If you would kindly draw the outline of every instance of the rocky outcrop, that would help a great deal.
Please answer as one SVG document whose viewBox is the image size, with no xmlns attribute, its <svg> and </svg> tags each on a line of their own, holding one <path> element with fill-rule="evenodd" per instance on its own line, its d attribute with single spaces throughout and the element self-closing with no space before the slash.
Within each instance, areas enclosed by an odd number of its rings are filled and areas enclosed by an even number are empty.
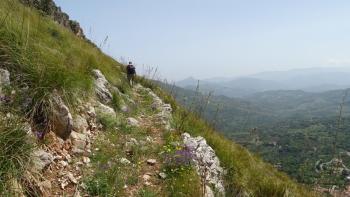
<svg viewBox="0 0 350 197">
<path fill-rule="evenodd" d="M 52 129 L 56 135 L 65 140 L 69 137 L 72 131 L 73 127 L 73 119 L 68 107 L 65 105 L 62 99 L 57 93 L 58 92 L 54 92 L 52 98 L 53 109 L 51 121 L 52 121 Z"/>
<path fill-rule="evenodd" d="M 46 15 L 50 17 L 55 21 L 61 25 L 72 31 L 73 33 L 79 37 L 86 39 L 83 31 L 80 25 L 77 21 L 70 20 L 68 14 L 62 12 L 61 8 L 57 6 L 53 0 L 19 0 L 24 4 L 33 7 L 44 13 Z"/>
<path fill-rule="evenodd" d="M 193 160 L 197 170 L 197 173 L 201 176 L 205 183 L 206 189 L 205 193 L 207 197 L 214 196 L 215 191 L 217 192 L 217 196 L 225 196 L 225 191 L 223 181 L 223 177 L 224 171 L 222 167 L 220 166 L 220 162 L 213 149 L 208 145 L 203 137 L 191 137 L 189 133 L 184 133 L 182 136 L 184 144 L 188 149 L 192 151 L 193 155 L 195 156 Z M 213 186 L 215 190 L 213 191 L 210 186 Z"/>
<path fill-rule="evenodd" d="M 109 83 L 108 82 L 107 80 L 100 70 L 95 69 L 92 71 L 95 79 L 95 91 L 100 100 L 104 103 L 109 103 L 112 99 L 113 98 L 111 93 L 108 88 Z"/>
</svg>

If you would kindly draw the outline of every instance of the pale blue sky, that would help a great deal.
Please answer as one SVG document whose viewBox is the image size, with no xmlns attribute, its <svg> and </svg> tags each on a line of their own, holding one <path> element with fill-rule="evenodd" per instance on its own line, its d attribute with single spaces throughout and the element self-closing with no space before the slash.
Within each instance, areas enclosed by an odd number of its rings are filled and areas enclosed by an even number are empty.
<svg viewBox="0 0 350 197">
<path fill-rule="evenodd" d="M 102 43 L 105 37 L 109 37 L 107 45 L 102 47 L 104 51 L 114 57 L 118 58 L 122 56 L 135 62 L 140 70 L 143 64 L 158 67 L 163 77 L 171 79 L 179 79 L 191 76 L 199 78 L 207 78 L 219 76 L 229 77 L 254 73 L 262 71 L 310 67 L 329 67 L 350 66 L 350 0 L 217 0 L 55 0 L 72 18 L 80 22 L 87 36 L 97 44 Z"/>
</svg>

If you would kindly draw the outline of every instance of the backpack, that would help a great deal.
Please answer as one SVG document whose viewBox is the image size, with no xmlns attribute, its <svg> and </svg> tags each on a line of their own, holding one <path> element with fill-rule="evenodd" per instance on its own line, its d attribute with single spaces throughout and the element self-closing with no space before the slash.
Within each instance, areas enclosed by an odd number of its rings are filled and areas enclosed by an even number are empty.
<svg viewBox="0 0 350 197">
<path fill-rule="evenodd" d="M 127 74 L 136 74 L 136 70 L 134 66 L 132 65 L 128 65 L 127 68 Z"/>
</svg>

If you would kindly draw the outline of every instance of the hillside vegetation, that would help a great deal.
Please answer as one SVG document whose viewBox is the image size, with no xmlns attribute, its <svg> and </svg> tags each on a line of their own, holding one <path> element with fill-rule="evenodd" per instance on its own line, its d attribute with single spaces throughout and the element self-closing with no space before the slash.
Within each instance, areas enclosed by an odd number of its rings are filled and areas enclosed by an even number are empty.
<svg viewBox="0 0 350 197">
<path fill-rule="evenodd" d="M 123 66 L 91 44 L 55 22 L 43 12 L 24 6 L 16 0 L 1 0 L 0 5 L 0 68 L 9 71 L 11 84 L 2 88 L 0 115 L 0 196 L 24 195 L 29 196 L 72 196 L 80 194 L 91 196 L 203 196 L 207 189 L 206 178 L 198 174 L 191 157 L 185 157 L 185 161 L 173 166 L 171 161 L 187 151 L 182 140 L 183 133 L 187 132 L 193 136 L 202 136 L 214 150 L 224 171 L 225 196 L 317 196 L 313 191 L 294 181 L 239 145 L 219 134 L 203 120 L 178 105 L 173 98 L 149 80 L 142 78 L 138 78 L 139 85 L 132 88 L 127 84 Z M 61 136 L 57 124 L 57 111 L 64 111 L 69 124 L 74 121 L 73 129 L 67 127 L 68 132 Z M 40 170 L 34 172 L 32 162 L 39 149 L 41 161 L 46 161 Z M 215 195 L 220 196 L 218 192 L 214 190 Z M 152 103 L 158 103 L 154 108 Z M 103 100 L 106 95 L 107 101 Z M 170 103 L 171 107 L 165 104 Z"/>
<path fill-rule="evenodd" d="M 273 164 L 280 169 L 299 181 L 307 184 L 316 186 L 320 185 L 327 188 L 331 188 L 335 185 L 341 189 L 348 185 L 347 177 L 350 172 L 346 166 L 350 166 L 350 158 L 348 154 L 349 146 L 349 109 L 350 99 L 347 95 L 349 89 L 335 90 L 319 93 L 312 93 L 299 90 L 290 90 L 268 91 L 253 94 L 244 98 L 229 98 L 224 96 L 206 95 L 198 92 L 175 87 L 164 86 L 174 94 L 177 100 L 190 109 L 196 112 L 216 127 L 224 135 L 247 148 L 251 151 L 258 154 L 266 161 Z M 320 171 L 318 168 L 325 163 L 330 164 L 329 169 Z M 340 104 L 344 106 L 340 113 Z M 340 163 L 333 162 L 338 158 Z"/>
</svg>

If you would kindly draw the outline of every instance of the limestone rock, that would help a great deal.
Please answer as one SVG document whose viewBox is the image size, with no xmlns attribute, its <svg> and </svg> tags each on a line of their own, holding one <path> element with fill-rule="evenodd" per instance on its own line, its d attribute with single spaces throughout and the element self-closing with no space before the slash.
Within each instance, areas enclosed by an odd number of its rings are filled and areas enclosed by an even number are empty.
<svg viewBox="0 0 350 197">
<path fill-rule="evenodd" d="M 57 136 L 58 136 L 64 140 L 68 139 L 73 128 L 73 119 L 71 114 L 68 108 L 64 103 L 62 99 L 55 90 L 52 96 L 53 109 L 52 122 L 52 129 Z"/>
<path fill-rule="evenodd" d="M 68 174 L 67 172 L 67 177 L 72 183 L 76 184 L 79 182 L 77 180 L 71 172 L 69 172 Z"/>
<path fill-rule="evenodd" d="M 128 106 L 124 105 L 122 105 L 120 109 L 121 111 L 125 113 L 129 111 L 129 110 Z"/>
<path fill-rule="evenodd" d="M 95 69 L 91 72 L 93 72 L 95 79 L 95 89 L 96 93 L 100 99 L 103 103 L 109 103 L 112 99 L 113 98 L 111 93 L 107 87 L 109 83 L 108 82 L 105 77 L 100 70 Z"/>
<path fill-rule="evenodd" d="M 161 179 L 166 179 L 167 175 L 163 172 L 161 172 L 158 174 Z"/>
<path fill-rule="evenodd" d="M 101 103 L 98 103 L 97 107 L 96 105 L 96 109 L 97 113 L 101 114 L 103 116 L 109 116 L 116 117 L 116 113 L 113 108 L 110 107 Z"/>
<path fill-rule="evenodd" d="M 152 165 L 152 166 L 156 164 L 158 162 L 154 159 L 148 159 L 147 162 L 148 165 Z"/>
<path fill-rule="evenodd" d="M 126 119 L 128 120 L 127 121 L 128 125 L 138 127 L 139 125 L 139 121 L 134 118 L 130 117 Z"/>
<path fill-rule="evenodd" d="M 209 185 L 213 185 L 216 191 L 218 191 L 220 195 L 225 196 L 225 191 L 223 181 L 224 169 L 220 166 L 220 162 L 213 149 L 207 144 L 205 139 L 201 136 L 197 137 L 191 137 L 188 133 L 184 133 L 182 136 L 184 144 L 189 150 L 191 150 L 194 156 L 193 160 L 198 174 L 201 176 L 204 176 L 206 184 L 206 196 L 210 197 L 214 195 Z"/>
<path fill-rule="evenodd" d="M 0 69 L 0 86 L 6 86 L 10 85 L 10 75 L 9 71 L 8 71 L 4 69 Z"/>
<path fill-rule="evenodd" d="M 87 157 L 83 157 L 83 162 L 86 164 L 90 163 L 90 158 Z"/>
<path fill-rule="evenodd" d="M 41 171 L 42 170 L 47 166 L 51 164 L 54 160 L 54 158 L 52 154 L 40 149 L 41 150 L 37 150 L 34 152 L 33 153 L 34 158 L 33 159 L 34 168 L 37 170 Z"/>
<path fill-rule="evenodd" d="M 10 75 L 9 71 L 2 69 L 0 69 L 0 96 L 2 96 L 2 88 L 3 86 L 7 86 L 10 85 Z"/>
<path fill-rule="evenodd" d="M 121 158 L 120 160 L 120 164 L 121 163 L 124 165 L 128 165 L 132 163 L 127 159 L 125 158 Z"/>
<path fill-rule="evenodd" d="M 89 127 L 88 123 L 86 119 L 79 115 L 78 115 L 74 118 L 73 125 L 73 129 L 74 131 L 83 133 L 86 132 L 87 128 Z"/>
<path fill-rule="evenodd" d="M 151 176 L 147 174 L 144 174 L 146 175 L 142 175 L 144 176 L 142 177 L 144 181 L 149 181 L 151 178 Z"/>
</svg>

